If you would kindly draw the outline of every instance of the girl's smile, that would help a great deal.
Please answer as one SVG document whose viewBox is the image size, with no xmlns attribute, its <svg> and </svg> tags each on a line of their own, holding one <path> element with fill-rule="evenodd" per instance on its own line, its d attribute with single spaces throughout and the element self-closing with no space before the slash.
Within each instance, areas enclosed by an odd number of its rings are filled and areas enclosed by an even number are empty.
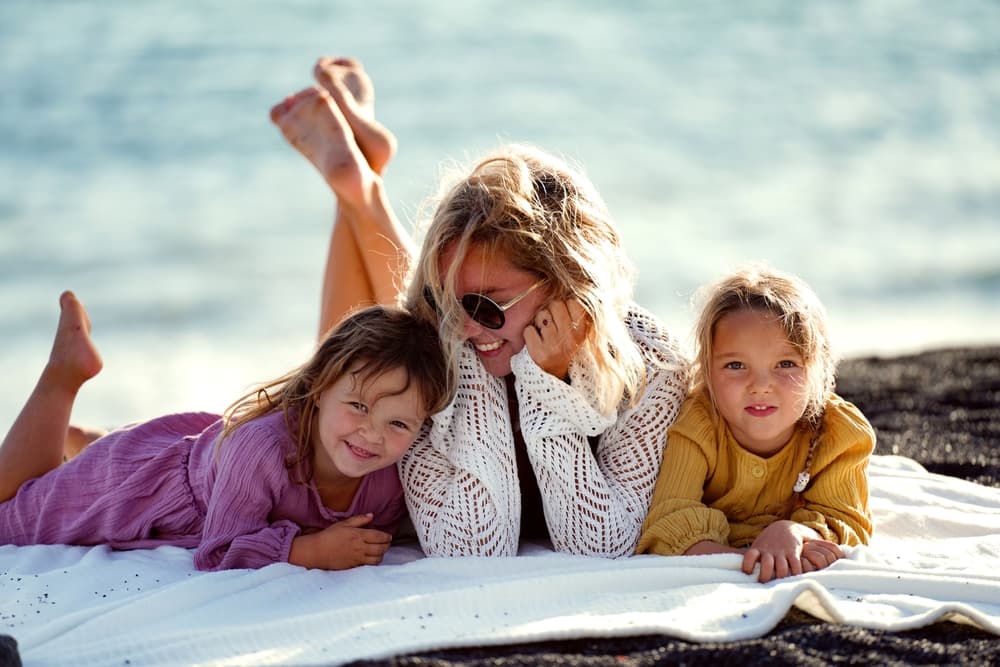
<svg viewBox="0 0 1000 667">
<path fill-rule="evenodd" d="M 714 401 L 737 441 L 746 449 L 761 456 L 769 456 L 780 450 L 790 439 L 796 424 L 802 417 L 808 401 L 807 376 L 802 356 L 788 340 L 778 319 L 771 313 L 745 309 L 728 313 L 719 319 L 714 330 L 710 377 Z"/>
<path fill-rule="evenodd" d="M 409 383 L 406 370 L 395 368 L 376 377 L 358 376 L 356 367 L 342 376 L 321 394 L 318 404 L 314 441 L 314 470 L 317 486 L 344 483 L 396 462 L 412 444 L 427 416 L 420 394 L 414 382 Z"/>
</svg>

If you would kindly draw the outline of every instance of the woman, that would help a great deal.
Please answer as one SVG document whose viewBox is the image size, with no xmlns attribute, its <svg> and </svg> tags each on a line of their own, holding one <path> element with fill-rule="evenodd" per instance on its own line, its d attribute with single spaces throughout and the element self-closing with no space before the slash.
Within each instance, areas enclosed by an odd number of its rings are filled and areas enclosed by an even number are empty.
<svg viewBox="0 0 1000 667">
<path fill-rule="evenodd" d="M 364 303 L 396 300 L 406 274 L 405 303 L 413 312 L 436 321 L 455 373 L 457 395 L 399 463 L 410 514 L 427 555 L 515 555 L 521 538 L 548 537 L 557 551 L 611 557 L 630 555 L 635 549 L 659 468 L 666 432 L 685 396 L 685 365 L 673 336 L 632 301 L 632 269 L 600 197 L 587 179 L 557 158 L 527 147 L 508 146 L 487 157 L 442 193 L 416 262 L 410 240 L 388 206 L 380 175 L 396 146 L 393 137 L 374 120 L 372 85 L 358 61 L 323 58 L 313 71 L 320 85 L 292 95 L 272 110 L 272 119 L 290 143 L 313 163 L 338 197 L 338 206 L 324 284 L 321 328 L 328 327 L 351 308 Z"/>
</svg>

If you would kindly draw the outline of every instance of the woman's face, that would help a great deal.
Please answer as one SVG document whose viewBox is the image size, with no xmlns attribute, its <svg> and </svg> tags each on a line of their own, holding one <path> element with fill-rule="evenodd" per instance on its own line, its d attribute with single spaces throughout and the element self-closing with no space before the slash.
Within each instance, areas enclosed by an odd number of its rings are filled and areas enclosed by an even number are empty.
<svg viewBox="0 0 1000 667">
<path fill-rule="evenodd" d="M 523 332 L 532 321 L 537 311 L 549 299 L 547 285 L 543 284 L 506 310 L 504 325 L 498 329 L 490 329 L 478 323 L 466 314 L 463 319 L 461 334 L 471 345 L 488 372 L 497 377 L 503 377 L 511 372 L 511 358 L 525 346 Z M 527 291 L 539 280 L 538 275 L 516 267 L 503 255 L 494 253 L 490 256 L 480 245 L 471 245 L 456 273 L 455 294 L 460 299 L 467 293 L 478 293 L 490 298 L 499 304 L 505 304 Z M 445 276 L 454 258 L 454 244 L 441 254 L 439 272 Z"/>
</svg>

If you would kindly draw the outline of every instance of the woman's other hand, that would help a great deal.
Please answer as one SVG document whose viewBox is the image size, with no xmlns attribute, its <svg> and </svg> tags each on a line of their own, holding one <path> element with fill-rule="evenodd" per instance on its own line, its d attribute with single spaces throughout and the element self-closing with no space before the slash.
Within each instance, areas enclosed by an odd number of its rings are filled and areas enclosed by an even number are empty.
<svg viewBox="0 0 1000 667">
<path fill-rule="evenodd" d="M 582 305 L 575 298 L 564 301 L 554 301 L 543 307 L 538 311 L 532 323 L 525 328 L 524 335 L 525 344 L 531 357 L 541 369 L 554 376 L 564 380 L 568 379 L 570 362 L 586 339 L 591 325 L 590 319 Z"/>
</svg>

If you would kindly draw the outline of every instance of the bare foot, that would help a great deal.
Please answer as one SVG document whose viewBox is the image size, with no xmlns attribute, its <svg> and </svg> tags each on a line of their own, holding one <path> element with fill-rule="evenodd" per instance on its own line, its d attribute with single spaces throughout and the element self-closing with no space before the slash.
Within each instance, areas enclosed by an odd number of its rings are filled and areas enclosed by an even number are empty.
<svg viewBox="0 0 1000 667">
<path fill-rule="evenodd" d="M 103 366 L 102 358 L 91 337 L 91 323 L 85 308 L 72 291 L 64 291 L 59 298 L 61 311 L 56 333 L 48 362 L 43 373 L 47 382 L 53 387 L 61 388 L 75 394 L 84 383 L 99 373 Z"/>
<path fill-rule="evenodd" d="M 386 165 L 396 151 L 396 140 L 394 135 L 380 123 L 375 120 L 374 111 L 375 94 L 372 82 L 359 61 L 351 58 L 320 57 L 314 67 L 314 77 L 321 86 L 328 91 L 348 122 L 357 143 L 372 169 L 378 174 L 382 174 Z"/>
<path fill-rule="evenodd" d="M 353 132 L 340 109 L 325 89 L 314 86 L 303 90 L 289 97 L 271 109 L 270 118 L 279 128 L 288 142 L 313 164 L 336 194 L 341 203 L 362 207 L 366 205 L 366 198 L 370 195 L 372 182 L 379 177 L 371 168 L 355 140 Z"/>
<path fill-rule="evenodd" d="M 70 425 L 68 428 L 63 451 L 63 460 L 67 461 L 75 457 L 87 447 L 92 442 L 106 434 L 107 431 Z"/>
</svg>

